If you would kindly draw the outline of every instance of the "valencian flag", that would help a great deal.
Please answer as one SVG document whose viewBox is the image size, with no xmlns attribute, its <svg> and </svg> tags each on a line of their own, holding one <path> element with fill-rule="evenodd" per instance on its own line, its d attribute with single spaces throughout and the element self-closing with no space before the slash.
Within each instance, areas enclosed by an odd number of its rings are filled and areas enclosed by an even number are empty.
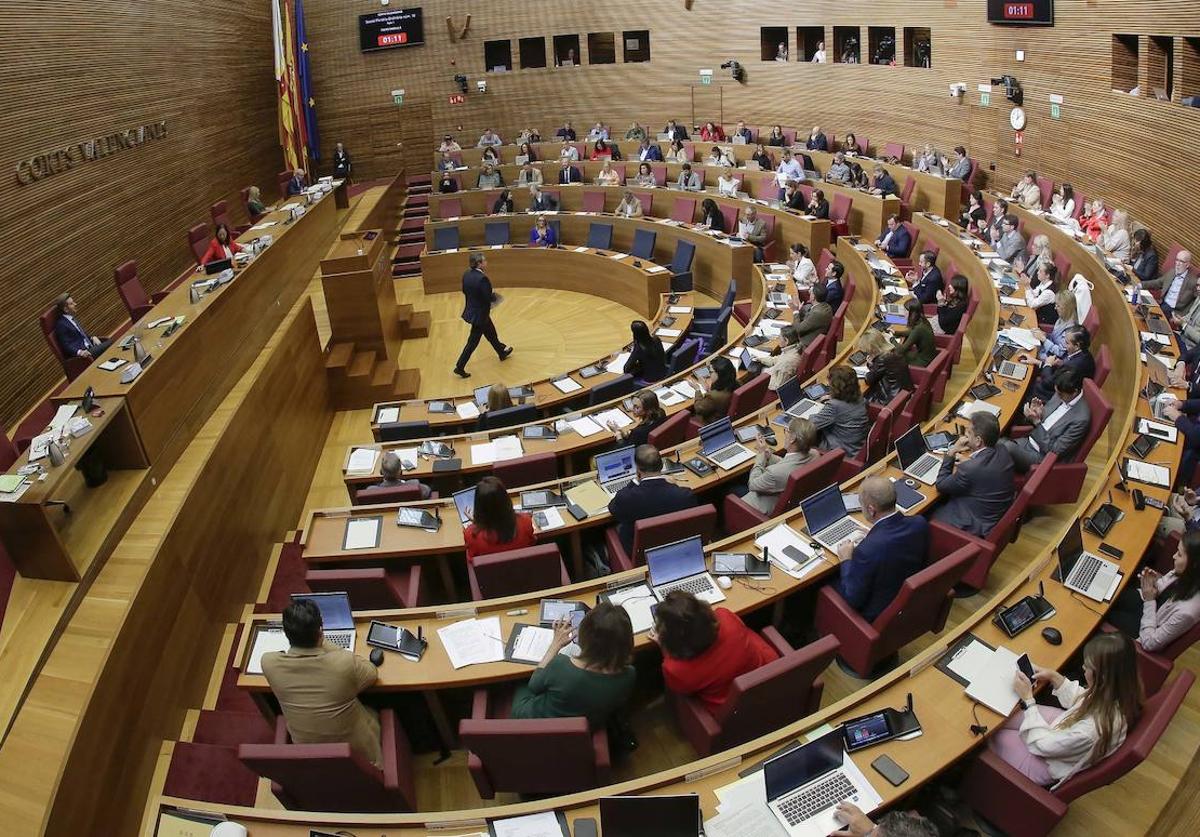
<svg viewBox="0 0 1200 837">
<path fill-rule="evenodd" d="M 271 0 L 275 58 L 274 66 L 279 98 L 279 138 L 286 168 L 292 170 L 299 168 L 307 169 L 303 116 L 299 104 L 299 90 L 295 56 L 297 52 L 291 0 Z"/>
<path fill-rule="evenodd" d="M 308 157 L 315 161 L 320 161 L 320 143 L 314 97 L 312 91 L 312 82 L 309 49 L 306 34 L 306 27 L 303 9 L 303 0 L 295 0 L 295 20 L 296 42 L 298 44 L 297 67 L 299 82 L 299 102 L 304 121 L 304 131 Z"/>
</svg>

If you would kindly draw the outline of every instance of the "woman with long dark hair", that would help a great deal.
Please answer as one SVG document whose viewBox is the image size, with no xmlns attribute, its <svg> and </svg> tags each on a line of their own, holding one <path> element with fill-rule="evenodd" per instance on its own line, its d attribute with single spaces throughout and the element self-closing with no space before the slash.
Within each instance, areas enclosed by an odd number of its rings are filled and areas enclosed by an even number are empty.
<svg viewBox="0 0 1200 837">
<path fill-rule="evenodd" d="M 906 302 L 908 335 L 897 350 L 912 365 L 924 367 L 929 365 L 936 354 L 937 349 L 932 326 L 924 313 L 922 304 L 917 299 L 910 299 Z"/>
<path fill-rule="evenodd" d="M 620 429 L 615 422 L 609 421 L 608 426 L 614 433 L 618 445 L 623 446 L 631 445 L 638 446 L 649 443 L 649 434 L 666 419 L 666 414 L 660 405 L 657 395 L 652 390 L 642 390 L 631 397 L 632 406 L 630 411 L 636 424 Z"/>
<path fill-rule="evenodd" d="M 207 266 L 210 262 L 231 259 L 234 254 L 241 252 L 243 248 L 234 241 L 227 225 L 218 223 L 215 230 L 214 237 L 201 263 Z"/>
<path fill-rule="evenodd" d="M 1173 558 L 1172 569 L 1164 575 L 1149 567 L 1142 569 L 1137 586 L 1128 585 L 1109 612 L 1108 621 L 1117 627 L 1127 636 L 1136 639 L 1144 650 L 1154 652 L 1163 649 L 1188 631 L 1200 621 L 1200 530 L 1193 529 L 1184 532 Z M 1195 513 L 1195 505 L 1189 505 L 1189 517 Z"/>
<path fill-rule="evenodd" d="M 633 338 L 633 345 L 629 356 L 623 368 L 624 373 L 633 375 L 636 379 L 646 382 L 658 381 L 665 377 L 667 370 L 665 352 L 661 342 L 652 335 L 646 323 L 640 320 L 636 320 L 631 323 L 631 331 Z"/>
<path fill-rule="evenodd" d="M 737 387 L 736 369 L 728 358 L 720 356 L 712 360 L 711 365 L 715 378 L 709 390 L 698 397 L 693 407 L 693 414 L 703 424 L 708 424 L 728 414 L 732 393 Z"/>
<path fill-rule="evenodd" d="M 463 532 L 468 562 L 481 555 L 535 546 L 535 537 L 531 515 L 515 512 L 506 488 L 500 480 L 493 476 L 486 476 L 477 483 L 473 507 L 471 511 L 471 522 Z"/>
</svg>

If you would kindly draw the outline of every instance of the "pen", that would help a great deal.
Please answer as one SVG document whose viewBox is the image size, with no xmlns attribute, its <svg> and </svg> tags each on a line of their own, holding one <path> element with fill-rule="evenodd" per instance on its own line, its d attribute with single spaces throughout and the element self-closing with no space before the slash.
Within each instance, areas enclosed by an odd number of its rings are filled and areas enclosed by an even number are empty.
<svg viewBox="0 0 1200 837">
<path fill-rule="evenodd" d="M 511 616 L 517 616 L 526 615 L 529 610 L 522 608 L 507 611 L 506 615 Z"/>
</svg>

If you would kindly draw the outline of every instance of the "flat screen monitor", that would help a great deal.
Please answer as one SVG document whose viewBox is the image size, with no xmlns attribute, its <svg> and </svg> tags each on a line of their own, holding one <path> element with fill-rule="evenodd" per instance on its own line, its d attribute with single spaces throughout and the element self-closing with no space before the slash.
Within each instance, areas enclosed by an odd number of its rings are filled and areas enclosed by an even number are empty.
<svg viewBox="0 0 1200 837">
<path fill-rule="evenodd" d="M 359 16 L 360 49 L 364 52 L 374 51 L 420 45 L 424 45 L 423 12 L 422 8 L 409 8 L 405 9 L 393 9 Z"/>
</svg>

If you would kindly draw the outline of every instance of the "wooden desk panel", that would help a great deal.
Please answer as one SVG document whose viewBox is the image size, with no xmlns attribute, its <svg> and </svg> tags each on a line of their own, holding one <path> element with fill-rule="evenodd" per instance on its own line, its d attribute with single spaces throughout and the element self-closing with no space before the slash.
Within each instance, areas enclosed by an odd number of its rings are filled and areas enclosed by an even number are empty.
<svg viewBox="0 0 1200 837">
<path fill-rule="evenodd" d="M 593 222 L 613 225 L 612 253 L 630 253 L 636 229 L 650 229 L 656 232 L 655 261 L 669 263 L 678 241 L 686 241 L 696 247 L 692 270 L 695 288 L 718 300 L 723 297 L 731 279 L 736 280 L 738 298 L 749 297 L 753 262 L 753 249 L 750 245 L 719 240 L 690 228 L 652 219 L 627 219 L 614 217 L 559 213 L 546 216 L 550 222 L 557 222 L 560 230 L 560 245 L 567 248 L 586 245 L 589 227 Z M 462 218 L 457 221 L 426 222 L 426 253 L 422 254 L 423 273 L 425 260 L 434 253 L 433 240 L 435 229 L 449 226 L 458 227 L 460 238 L 459 249 L 485 246 L 485 228 L 489 218 Z M 535 221 L 534 215 L 512 215 L 505 218 L 510 226 L 510 240 L 526 243 Z M 461 270 L 453 284 L 433 284 L 423 275 L 424 289 L 426 293 L 452 292 L 461 290 Z M 649 315 L 655 310 L 640 304 L 632 307 Z M 462 270 L 467 269 L 464 256 Z"/>
<path fill-rule="evenodd" d="M 380 229 L 343 233 L 320 264 L 322 288 L 331 330 L 330 344 L 350 341 L 359 349 L 371 349 L 394 361 L 398 360 L 402 333 L 390 258 L 390 236 Z"/>
</svg>

